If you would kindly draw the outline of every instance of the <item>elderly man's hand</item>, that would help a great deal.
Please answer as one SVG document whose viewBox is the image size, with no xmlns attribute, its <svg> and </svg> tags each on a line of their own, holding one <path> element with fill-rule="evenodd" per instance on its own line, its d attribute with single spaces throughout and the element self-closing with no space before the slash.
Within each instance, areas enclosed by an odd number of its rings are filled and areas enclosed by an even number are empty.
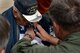
<svg viewBox="0 0 80 53">
<path fill-rule="evenodd" d="M 33 40 L 35 36 L 35 34 L 33 30 L 33 28 L 28 28 L 26 32 L 25 31 L 25 35 L 24 38 L 29 40 Z"/>
</svg>

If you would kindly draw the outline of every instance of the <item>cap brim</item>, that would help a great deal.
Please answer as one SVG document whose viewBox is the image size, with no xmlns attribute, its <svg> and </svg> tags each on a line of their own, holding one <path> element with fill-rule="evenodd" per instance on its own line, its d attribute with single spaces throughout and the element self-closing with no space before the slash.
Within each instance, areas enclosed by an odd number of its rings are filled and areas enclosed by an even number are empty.
<svg viewBox="0 0 80 53">
<path fill-rule="evenodd" d="M 41 20 L 42 16 L 38 10 L 37 10 L 35 14 L 31 15 L 24 15 L 23 13 L 24 18 L 26 19 L 30 22 L 39 22 Z"/>
</svg>

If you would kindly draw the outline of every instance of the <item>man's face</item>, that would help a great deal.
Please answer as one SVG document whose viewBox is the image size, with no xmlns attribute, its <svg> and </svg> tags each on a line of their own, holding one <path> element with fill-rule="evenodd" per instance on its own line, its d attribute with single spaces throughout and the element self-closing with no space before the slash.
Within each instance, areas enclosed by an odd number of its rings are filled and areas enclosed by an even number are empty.
<svg viewBox="0 0 80 53">
<path fill-rule="evenodd" d="M 22 25 L 27 25 L 28 22 L 22 15 L 16 7 L 13 7 L 13 12 L 15 19 L 17 23 L 17 24 Z"/>
</svg>

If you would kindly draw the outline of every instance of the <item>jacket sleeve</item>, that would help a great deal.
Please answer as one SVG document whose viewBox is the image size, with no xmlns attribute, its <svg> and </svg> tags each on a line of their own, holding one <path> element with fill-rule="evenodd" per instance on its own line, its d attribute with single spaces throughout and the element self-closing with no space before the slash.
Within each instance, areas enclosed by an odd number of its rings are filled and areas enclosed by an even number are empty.
<svg viewBox="0 0 80 53">
<path fill-rule="evenodd" d="M 25 39 L 18 41 L 18 42 L 12 49 L 12 53 L 80 53 L 80 33 L 75 34 L 75 33 L 71 35 L 66 38 L 66 39 L 56 46 L 42 46 L 34 44 L 35 45 L 31 45 L 29 40 L 25 40 Z"/>
</svg>

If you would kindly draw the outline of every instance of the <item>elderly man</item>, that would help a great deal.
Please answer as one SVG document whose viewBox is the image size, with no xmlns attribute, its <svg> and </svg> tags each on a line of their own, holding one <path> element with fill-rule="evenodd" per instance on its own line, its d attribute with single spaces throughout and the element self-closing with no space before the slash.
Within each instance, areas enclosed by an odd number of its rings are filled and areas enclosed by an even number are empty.
<svg viewBox="0 0 80 53">
<path fill-rule="evenodd" d="M 22 39 L 23 36 L 23 37 L 27 29 L 27 26 L 29 22 L 39 22 L 41 26 L 42 25 L 43 28 L 49 33 L 49 25 L 47 21 L 46 18 L 45 18 L 40 14 L 40 12 L 38 11 L 38 7 L 37 4 L 38 4 L 36 0 L 14 0 L 14 5 L 10 8 L 1 14 L 6 17 L 9 21 L 11 26 L 10 39 L 9 39 L 9 42 L 7 46 L 7 50 L 6 50 L 6 53 L 10 53 L 10 51 L 14 44 L 17 42 L 17 40 Z M 43 17 L 43 18 L 42 18 Z M 46 25 L 45 25 L 46 24 Z"/>
</svg>

